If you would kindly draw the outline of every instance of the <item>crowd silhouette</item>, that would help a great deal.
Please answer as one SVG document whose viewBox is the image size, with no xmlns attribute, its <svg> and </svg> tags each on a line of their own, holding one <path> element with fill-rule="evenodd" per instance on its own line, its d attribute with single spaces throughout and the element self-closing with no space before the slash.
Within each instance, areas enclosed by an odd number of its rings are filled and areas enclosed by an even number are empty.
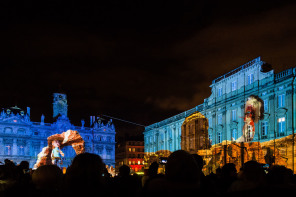
<svg viewBox="0 0 296 197">
<path fill-rule="evenodd" d="M 76 156 L 64 175 L 60 168 L 54 165 L 45 165 L 40 167 L 33 171 L 29 167 L 29 162 L 23 161 L 17 166 L 7 158 L 0 167 L 0 196 L 49 196 L 53 197 L 66 196 L 125 196 L 129 197 L 142 196 L 183 196 L 187 195 L 198 196 L 259 196 L 273 196 L 288 195 L 295 193 L 296 189 L 296 179 L 292 170 L 282 166 L 274 165 L 267 169 L 263 168 L 262 164 L 255 161 L 247 161 L 237 173 L 235 164 L 231 163 L 225 164 L 222 168 L 218 168 L 215 172 L 205 176 L 202 170 L 204 163 L 202 157 L 196 154 L 190 154 L 182 149 L 174 152 L 168 157 L 164 174 L 158 174 L 159 163 L 153 162 L 145 172 L 144 176 L 134 175 L 130 175 L 130 168 L 124 165 L 119 168 L 119 174 L 113 178 L 108 172 L 100 156 L 90 153 L 83 153 Z"/>
</svg>

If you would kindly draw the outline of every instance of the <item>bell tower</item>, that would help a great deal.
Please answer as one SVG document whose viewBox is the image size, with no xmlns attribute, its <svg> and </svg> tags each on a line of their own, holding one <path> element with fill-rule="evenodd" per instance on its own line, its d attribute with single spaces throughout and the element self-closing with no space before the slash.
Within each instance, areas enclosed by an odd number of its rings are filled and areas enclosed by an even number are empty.
<svg viewBox="0 0 296 197">
<path fill-rule="evenodd" d="M 57 118 L 59 115 L 64 116 L 68 117 L 67 116 L 68 107 L 67 102 L 67 98 L 66 94 L 58 93 L 54 93 L 53 96 L 53 118 Z"/>
</svg>

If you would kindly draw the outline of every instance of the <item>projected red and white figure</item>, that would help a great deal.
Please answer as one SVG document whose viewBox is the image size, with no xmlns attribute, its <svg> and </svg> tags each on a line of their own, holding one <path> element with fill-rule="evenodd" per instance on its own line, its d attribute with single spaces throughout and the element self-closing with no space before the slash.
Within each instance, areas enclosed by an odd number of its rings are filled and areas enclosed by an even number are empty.
<svg viewBox="0 0 296 197">
<path fill-rule="evenodd" d="M 251 95 L 248 99 L 245 106 L 244 116 L 244 120 L 243 133 L 241 137 L 237 139 L 237 142 L 248 142 L 252 141 L 255 135 L 255 123 L 256 123 L 264 118 L 264 107 L 262 99 L 261 99 L 257 96 Z"/>
</svg>

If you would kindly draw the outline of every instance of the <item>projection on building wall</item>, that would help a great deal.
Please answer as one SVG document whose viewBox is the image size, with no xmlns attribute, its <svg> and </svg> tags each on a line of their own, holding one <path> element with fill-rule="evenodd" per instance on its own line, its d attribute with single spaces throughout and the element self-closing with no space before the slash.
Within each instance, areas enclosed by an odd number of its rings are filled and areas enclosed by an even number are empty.
<svg viewBox="0 0 296 197">
<path fill-rule="evenodd" d="M 238 142 L 250 142 L 253 140 L 255 133 L 255 123 L 258 123 L 258 121 L 263 119 L 264 117 L 264 109 L 263 100 L 258 97 L 259 96 L 251 95 L 248 99 L 245 105 L 244 117 L 243 135 L 235 141 Z"/>
<path fill-rule="evenodd" d="M 252 95 L 246 100 L 244 115 L 244 124 L 242 130 L 242 136 L 235 141 L 233 140 L 225 140 L 220 143 L 214 144 L 208 150 L 200 150 L 196 151 L 204 158 L 206 164 L 203 169 L 206 175 L 227 163 L 234 163 L 238 171 L 246 161 L 254 160 L 260 163 L 268 166 L 275 165 L 283 165 L 293 170 L 294 162 L 293 155 L 295 140 L 294 134 L 280 137 L 280 133 L 275 132 L 273 139 L 265 141 L 261 139 L 259 131 L 263 132 L 258 127 L 264 123 L 264 108 L 263 101 L 258 96 Z M 282 118 L 278 118 L 276 127 L 280 127 Z"/>
<path fill-rule="evenodd" d="M 76 154 L 80 154 L 84 152 L 85 152 L 84 141 L 77 131 L 71 130 L 67 130 L 67 131 L 60 134 L 55 134 L 47 138 L 48 144 L 48 146 L 44 147 L 40 153 L 38 154 L 38 158 L 36 163 L 33 168 L 37 168 L 43 165 L 50 165 L 52 164 L 61 165 L 62 159 L 63 158 L 58 158 L 58 163 L 54 163 L 53 161 L 54 157 L 53 154 L 52 154 L 55 148 L 55 144 L 59 144 L 58 148 L 61 150 L 65 147 L 68 146 L 72 146 L 75 151 Z M 64 157 L 62 153 L 62 157 Z"/>
</svg>

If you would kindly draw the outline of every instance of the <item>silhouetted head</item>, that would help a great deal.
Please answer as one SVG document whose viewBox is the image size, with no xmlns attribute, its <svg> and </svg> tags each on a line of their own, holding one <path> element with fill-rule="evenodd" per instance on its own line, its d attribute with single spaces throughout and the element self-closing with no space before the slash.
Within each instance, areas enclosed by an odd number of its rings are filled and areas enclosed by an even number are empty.
<svg viewBox="0 0 296 197">
<path fill-rule="evenodd" d="M 149 167 L 149 171 L 148 169 L 149 176 L 151 176 L 156 175 L 158 171 L 159 165 L 157 162 L 155 162 L 151 163 L 151 165 Z"/>
<path fill-rule="evenodd" d="M 198 165 L 201 171 L 204 165 L 204 161 L 202 157 L 203 156 L 201 156 L 197 154 L 192 154 L 193 157 Z"/>
<path fill-rule="evenodd" d="M 262 180 L 265 176 L 265 174 L 264 170 L 261 165 L 256 161 L 252 161 L 252 160 L 245 163 L 244 164 L 242 168 L 242 173 L 243 177 L 245 180 L 257 182 Z"/>
<path fill-rule="evenodd" d="M 55 165 L 43 165 L 36 169 L 32 175 L 32 181 L 36 188 L 36 189 L 43 190 L 48 190 L 55 191 L 58 189 L 59 189 L 62 179 L 63 174 L 60 168 Z"/>
<path fill-rule="evenodd" d="M 222 168 L 221 172 L 223 177 L 235 177 L 237 176 L 237 172 L 236 167 L 234 163 L 229 163 L 225 164 Z"/>
<path fill-rule="evenodd" d="M 92 190 L 96 189 L 101 186 L 102 175 L 103 171 L 104 165 L 100 156 L 95 154 L 89 153 L 82 153 L 80 154 L 75 156 L 75 157 L 72 163 L 68 168 L 66 173 L 65 175 L 64 184 L 65 182 L 64 188 L 71 191 L 78 190 L 82 191 L 85 190 Z"/>
<path fill-rule="evenodd" d="M 20 162 L 19 167 L 23 170 L 28 170 L 29 168 L 29 162 L 27 161 L 21 161 L 21 164 Z"/>
<path fill-rule="evenodd" d="M 166 166 L 166 170 L 165 174 L 168 179 L 172 181 L 183 182 L 198 182 L 200 177 L 199 168 L 195 160 L 192 155 L 187 152 L 183 150 L 180 150 L 173 152 L 168 158 Z"/>
<path fill-rule="evenodd" d="M 119 169 L 119 174 L 121 177 L 125 177 L 129 176 L 130 172 L 130 167 L 126 165 L 122 165 Z"/>
</svg>

